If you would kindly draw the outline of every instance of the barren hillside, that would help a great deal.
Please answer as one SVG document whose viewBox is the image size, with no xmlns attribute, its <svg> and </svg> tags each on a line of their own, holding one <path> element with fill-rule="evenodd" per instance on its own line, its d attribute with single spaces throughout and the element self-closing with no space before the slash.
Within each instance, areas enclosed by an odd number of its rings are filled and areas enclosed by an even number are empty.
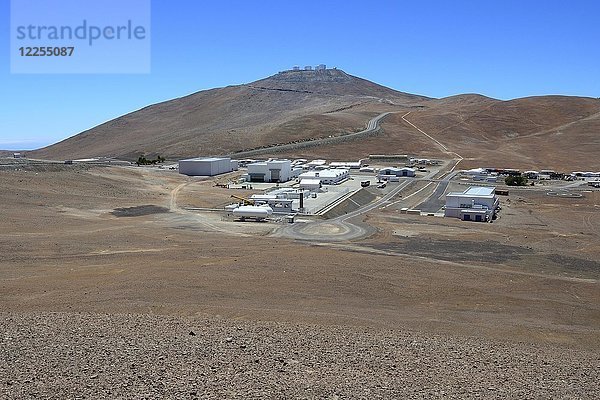
<svg viewBox="0 0 600 400">
<path fill-rule="evenodd" d="M 354 130 L 364 125 L 369 117 L 362 114 L 361 105 L 412 104 L 427 98 L 402 93 L 347 74 L 340 70 L 319 71 L 287 71 L 253 83 L 203 91 L 181 98 L 160 103 L 123 116 L 31 154 L 36 157 L 59 159 L 100 156 L 110 156 L 133 159 L 142 153 L 158 153 L 173 158 L 212 154 L 223 154 L 252 148 L 271 143 L 280 143 L 307 137 L 322 137 Z"/>
<path fill-rule="evenodd" d="M 594 156 L 600 152 L 600 103 L 599 99 L 561 96 L 551 96 L 533 97 L 505 101 L 501 101 L 470 95 L 443 99 L 429 102 L 429 108 L 410 113 L 406 118 L 459 154 L 466 158 L 464 165 L 483 166 L 488 165 L 525 168 L 549 168 L 562 169 L 566 167 L 577 169 L 600 169 L 600 162 Z M 402 125 L 403 121 L 398 117 L 395 122 Z"/>
<path fill-rule="evenodd" d="M 434 157 L 449 158 L 454 151 L 464 157 L 463 166 L 501 166 L 521 168 L 590 169 L 600 169 L 600 164 L 594 156 L 600 152 L 600 99 L 560 96 L 544 96 L 502 101 L 475 94 L 468 94 L 435 99 L 403 93 L 348 74 L 338 68 L 321 71 L 285 71 L 253 83 L 203 91 L 184 97 L 149 106 L 96 127 L 49 147 L 28 153 L 33 157 L 59 159 L 101 156 L 134 159 L 141 154 L 160 154 L 172 159 L 204 155 L 223 155 L 270 145 L 345 134 L 361 130 L 369 119 L 383 112 L 393 112 L 383 122 L 379 135 L 343 143 L 284 152 L 273 151 L 270 155 L 285 156 L 324 157 L 332 159 L 356 159 L 372 153 L 403 153 Z M 445 145 L 450 150 L 445 152 L 428 137 L 407 122 L 408 121 Z"/>
</svg>

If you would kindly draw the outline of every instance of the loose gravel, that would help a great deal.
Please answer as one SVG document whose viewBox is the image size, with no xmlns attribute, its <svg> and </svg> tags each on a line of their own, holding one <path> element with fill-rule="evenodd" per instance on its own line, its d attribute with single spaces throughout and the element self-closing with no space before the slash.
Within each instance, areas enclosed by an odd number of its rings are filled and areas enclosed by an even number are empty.
<svg viewBox="0 0 600 400">
<path fill-rule="evenodd" d="M 596 399 L 600 397 L 600 352 L 579 350 L 556 346 L 506 342 L 494 342 L 479 338 L 435 336 L 415 332 L 380 330 L 365 328 L 317 326 L 243 321 L 200 317 L 194 318 L 146 315 L 113 315 L 50 313 L 0 313 L 0 398 L 5 399 L 220 399 L 224 398 L 255 399 L 388 399 L 399 398 L 422 399 L 474 398 L 497 399 Z"/>
</svg>

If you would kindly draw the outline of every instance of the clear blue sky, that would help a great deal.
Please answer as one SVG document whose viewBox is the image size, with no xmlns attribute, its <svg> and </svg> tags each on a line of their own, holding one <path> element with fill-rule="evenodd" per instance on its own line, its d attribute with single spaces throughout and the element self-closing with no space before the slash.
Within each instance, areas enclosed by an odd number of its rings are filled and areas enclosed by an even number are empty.
<svg viewBox="0 0 600 400">
<path fill-rule="evenodd" d="M 404 1 L 234 1 L 152 0 L 152 53 L 150 74 L 22 75 L 10 73 L 9 37 L 10 1 L 0 0 L 0 149 L 28 149 L 55 142 L 118 116 L 151 104 L 205 89 L 250 82 L 292 67 L 323 63 L 398 90 L 435 97 L 474 92 L 502 99 L 548 94 L 558 94 L 600 97 L 600 1 L 518 0 L 478 1 L 474 0 Z"/>
</svg>

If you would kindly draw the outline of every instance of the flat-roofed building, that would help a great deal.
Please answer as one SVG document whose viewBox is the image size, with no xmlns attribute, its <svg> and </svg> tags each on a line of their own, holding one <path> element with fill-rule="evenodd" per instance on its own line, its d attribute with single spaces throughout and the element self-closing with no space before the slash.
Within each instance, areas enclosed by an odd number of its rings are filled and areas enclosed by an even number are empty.
<svg viewBox="0 0 600 400">
<path fill-rule="evenodd" d="M 208 157 L 204 158 L 196 158 L 181 160 L 179 162 L 179 173 L 191 176 L 212 176 L 230 172 L 233 170 L 232 162 L 230 158 L 212 157 Z"/>
<path fill-rule="evenodd" d="M 298 176 L 301 181 L 304 179 L 315 179 L 319 180 L 321 184 L 330 185 L 336 185 L 349 178 L 349 169 L 324 169 L 326 170 L 312 171 L 308 171 L 303 173 Z"/>
<path fill-rule="evenodd" d="M 341 168 L 356 169 L 360 169 L 360 168 L 363 164 L 359 161 L 355 162 L 332 162 L 329 164 L 330 168 Z"/>
<path fill-rule="evenodd" d="M 250 164 L 247 166 L 248 170 L 248 181 L 253 182 L 271 182 L 275 183 L 280 182 L 286 182 L 290 180 L 291 176 L 291 160 L 270 160 L 269 161 Z"/>
<path fill-rule="evenodd" d="M 313 160 L 307 163 L 305 163 L 305 166 L 309 169 L 314 169 L 315 167 L 326 166 L 327 162 L 326 160 L 322 159 L 315 159 L 317 160 Z"/>
<path fill-rule="evenodd" d="M 470 187 L 463 192 L 451 192 L 446 195 L 446 202 L 444 215 L 447 217 L 453 217 L 468 221 L 488 222 L 493 219 L 499 207 L 499 200 L 495 193 L 495 187 Z"/>
<path fill-rule="evenodd" d="M 319 191 L 321 187 L 321 181 L 318 179 L 305 178 L 300 180 L 299 187 L 303 190 L 307 190 L 313 192 Z"/>
<path fill-rule="evenodd" d="M 415 177 L 416 175 L 416 170 L 412 168 L 406 167 L 401 168 L 391 167 L 387 167 L 389 168 L 384 168 L 380 169 L 378 175 L 381 177 L 385 176 L 408 177 Z"/>
</svg>

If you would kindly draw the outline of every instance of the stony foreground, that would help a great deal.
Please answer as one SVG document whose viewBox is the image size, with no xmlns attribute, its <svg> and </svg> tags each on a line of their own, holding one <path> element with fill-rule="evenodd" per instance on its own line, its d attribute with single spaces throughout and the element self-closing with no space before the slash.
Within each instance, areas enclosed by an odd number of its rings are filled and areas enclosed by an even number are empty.
<svg viewBox="0 0 600 400">
<path fill-rule="evenodd" d="M 26 314 L 0 313 L 0 398 L 178 398 L 454 398 L 507 398 L 572 399 L 597 398 L 600 394 L 599 353 L 548 346 L 544 347 L 518 343 L 492 342 L 481 339 L 427 336 L 412 332 L 340 327 L 323 327 L 199 318 L 186 318 L 148 315 L 113 315 L 46 313 Z"/>
</svg>

